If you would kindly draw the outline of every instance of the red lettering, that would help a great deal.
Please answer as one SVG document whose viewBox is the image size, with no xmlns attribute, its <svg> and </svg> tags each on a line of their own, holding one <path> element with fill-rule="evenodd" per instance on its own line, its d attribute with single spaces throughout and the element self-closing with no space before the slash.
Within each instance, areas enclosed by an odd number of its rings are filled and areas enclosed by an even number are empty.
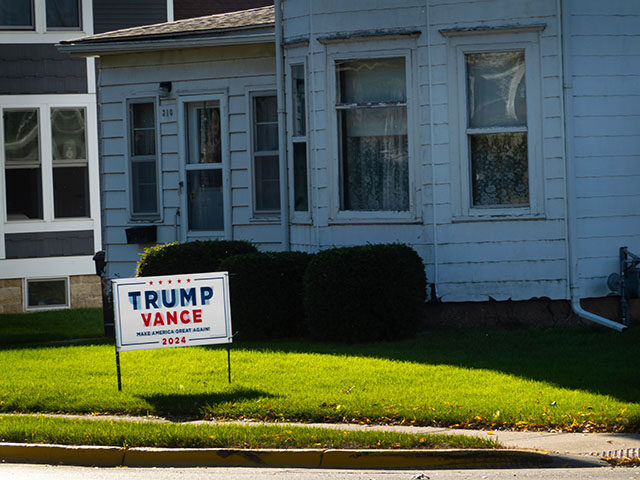
<svg viewBox="0 0 640 480">
<path fill-rule="evenodd" d="M 168 311 L 167 314 L 167 325 L 169 325 L 172 323 L 177 325 L 177 311 L 172 312 Z"/>
<path fill-rule="evenodd" d="M 201 323 L 202 321 L 202 316 L 201 318 L 202 313 L 201 309 L 194 309 L 193 312 L 193 322 L 196 323 Z"/>
<path fill-rule="evenodd" d="M 186 324 L 190 323 L 189 315 L 189 311 L 187 310 L 185 310 L 180 313 L 180 319 L 182 323 Z"/>
<path fill-rule="evenodd" d="M 154 326 L 160 325 L 164 325 L 164 321 L 161 313 L 159 312 L 157 312 L 154 321 Z"/>
<path fill-rule="evenodd" d="M 142 313 L 141 315 L 145 326 L 147 327 L 150 325 L 151 317 L 151 313 L 146 314 Z"/>
</svg>

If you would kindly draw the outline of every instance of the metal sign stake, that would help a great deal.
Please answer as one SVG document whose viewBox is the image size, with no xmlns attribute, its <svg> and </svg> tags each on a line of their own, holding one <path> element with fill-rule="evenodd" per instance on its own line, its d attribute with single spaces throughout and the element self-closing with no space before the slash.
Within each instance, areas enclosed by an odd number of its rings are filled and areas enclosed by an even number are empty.
<svg viewBox="0 0 640 480">
<path fill-rule="evenodd" d="M 231 384 L 231 369 L 230 350 L 230 345 L 227 345 L 227 351 L 228 369 L 228 383 Z"/>
<path fill-rule="evenodd" d="M 121 373 L 120 362 L 119 352 L 116 345 L 116 351 L 115 349 L 116 355 L 116 363 L 117 373 L 118 391 L 122 391 L 121 377 Z"/>
</svg>

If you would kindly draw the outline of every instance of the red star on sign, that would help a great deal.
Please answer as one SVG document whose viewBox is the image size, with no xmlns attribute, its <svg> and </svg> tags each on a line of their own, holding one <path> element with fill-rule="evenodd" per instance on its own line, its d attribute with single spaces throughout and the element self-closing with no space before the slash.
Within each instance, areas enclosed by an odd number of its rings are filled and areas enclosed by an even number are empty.
<svg viewBox="0 0 640 480">
<path fill-rule="evenodd" d="M 168 280 L 168 283 L 171 284 L 172 282 L 172 280 Z"/>
<path fill-rule="evenodd" d="M 153 281 L 150 281 L 149 284 L 152 285 L 153 285 Z"/>
<path fill-rule="evenodd" d="M 179 283 L 181 283 L 181 280 L 179 279 L 176 281 Z"/>
<path fill-rule="evenodd" d="M 160 284 L 162 284 L 162 281 L 157 282 Z"/>
<path fill-rule="evenodd" d="M 191 279 L 187 279 L 187 282 L 190 283 L 191 281 Z"/>
</svg>

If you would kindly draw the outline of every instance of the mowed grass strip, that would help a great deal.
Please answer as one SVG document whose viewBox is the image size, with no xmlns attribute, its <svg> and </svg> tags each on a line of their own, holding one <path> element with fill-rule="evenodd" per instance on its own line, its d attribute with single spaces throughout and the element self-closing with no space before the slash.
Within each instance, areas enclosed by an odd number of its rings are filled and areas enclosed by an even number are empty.
<svg viewBox="0 0 640 480">
<path fill-rule="evenodd" d="M 339 430 L 324 428 L 265 425 L 219 425 L 160 423 L 99 419 L 90 420 L 53 418 L 40 416 L 0 416 L 0 442 L 35 443 L 140 447 L 209 448 L 336 448 L 425 449 L 460 448 L 490 449 L 501 447 L 496 441 L 460 435 L 426 434 L 418 435 L 394 432 Z"/>
<path fill-rule="evenodd" d="M 0 411 L 152 414 L 173 417 L 279 420 L 328 422 L 391 423 L 493 428 L 554 429 L 577 431 L 640 431 L 640 384 L 637 380 L 637 348 L 640 338 L 639 328 L 620 334 L 601 329 L 579 330 L 438 331 L 407 341 L 360 345 L 276 342 L 234 345 L 231 355 L 233 384 L 227 384 L 227 361 L 225 349 L 197 347 L 121 352 L 123 391 L 117 391 L 114 346 L 106 344 L 9 348 L 0 349 L 0 365 L 6 366 L 0 378 Z"/>
<path fill-rule="evenodd" d="M 75 309 L 71 310 L 46 311 L 29 313 L 11 314 L 0 314 L 0 346 L 7 346 L 30 343 L 71 340 L 100 337 L 104 335 L 102 309 Z"/>
</svg>

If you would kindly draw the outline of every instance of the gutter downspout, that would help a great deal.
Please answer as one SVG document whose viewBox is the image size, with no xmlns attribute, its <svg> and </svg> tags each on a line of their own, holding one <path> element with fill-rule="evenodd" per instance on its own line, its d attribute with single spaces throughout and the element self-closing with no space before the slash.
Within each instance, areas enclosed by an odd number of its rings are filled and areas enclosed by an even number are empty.
<svg viewBox="0 0 640 480">
<path fill-rule="evenodd" d="M 284 75 L 283 23 L 282 22 L 282 0 L 274 0 L 275 16 L 275 35 L 277 96 L 278 124 L 279 157 L 280 193 L 281 215 L 282 245 L 284 251 L 290 251 L 289 205 L 288 184 L 288 175 L 286 132 L 286 111 L 284 103 L 284 90 L 285 86 Z"/>
<path fill-rule="evenodd" d="M 574 161 L 572 139 L 572 126 L 569 120 L 573 118 L 572 88 L 571 73 L 568 65 L 569 53 L 569 43 L 566 35 L 568 31 L 568 15 L 567 0 L 557 0 L 558 31 L 559 51 L 563 93 L 561 97 L 563 117 L 563 156 L 565 160 L 565 173 L 566 187 L 565 194 L 566 204 L 565 225 L 567 237 L 566 242 L 567 250 L 569 294 L 573 312 L 580 317 L 593 322 L 620 332 L 628 328 L 622 324 L 586 311 L 581 307 L 580 296 L 577 247 L 574 178 Z"/>
</svg>

